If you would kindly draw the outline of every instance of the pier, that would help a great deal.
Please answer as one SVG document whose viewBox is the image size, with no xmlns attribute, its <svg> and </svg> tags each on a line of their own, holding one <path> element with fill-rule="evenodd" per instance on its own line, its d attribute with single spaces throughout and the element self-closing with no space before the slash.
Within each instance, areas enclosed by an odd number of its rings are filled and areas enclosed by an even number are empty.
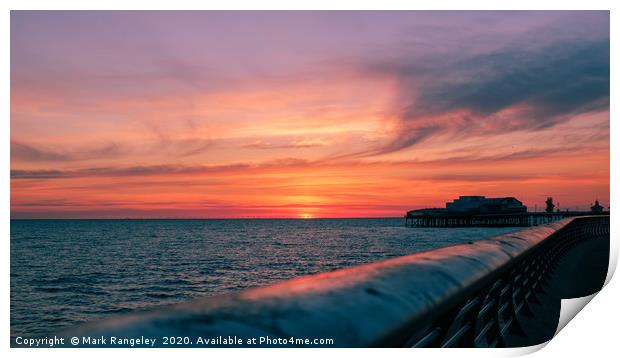
<svg viewBox="0 0 620 358">
<path fill-rule="evenodd" d="M 408 212 L 405 216 L 405 225 L 408 227 L 507 227 L 511 226 L 518 227 L 525 227 L 542 225 L 557 221 L 565 218 L 588 215 L 592 215 L 592 212 L 584 212 L 566 211 L 562 212 L 547 213 L 545 212 L 497 214 L 464 214 L 454 213 L 432 214 L 413 212 Z"/>
<path fill-rule="evenodd" d="M 556 206 L 551 197 L 547 198 L 545 212 L 528 212 L 526 207 L 517 199 L 513 197 L 493 198 L 487 198 L 483 196 L 460 196 L 459 198 L 447 203 L 445 208 L 433 208 L 408 211 L 405 216 L 405 226 L 411 227 L 525 227 L 543 225 L 570 217 L 593 215 L 609 215 L 600 204 L 597 199 L 589 211 L 564 211 L 554 210 Z"/>
<path fill-rule="evenodd" d="M 273 284 L 195 301 L 156 308 L 83 325 L 57 333 L 59 337 L 83 336 L 87 337 L 112 336 L 121 338 L 148 337 L 156 338 L 155 347 L 166 347 L 160 337 L 189 337 L 193 342 L 199 337 L 234 337 L 236 345 L 217 343 L 209 346 L 230 347 L 454 347 L 516 347 L 540 344 L 552 338 L 557 327 L 561 299 L 585 296 L 600 291 L 606 278 L 609 256 L 609 215 L 594 215 L 568 218 L 492 238 L 314 275 L 305 276 Z M 272 344 L 252 345 L 248 338 L 270 337 Z"/>
</svg>

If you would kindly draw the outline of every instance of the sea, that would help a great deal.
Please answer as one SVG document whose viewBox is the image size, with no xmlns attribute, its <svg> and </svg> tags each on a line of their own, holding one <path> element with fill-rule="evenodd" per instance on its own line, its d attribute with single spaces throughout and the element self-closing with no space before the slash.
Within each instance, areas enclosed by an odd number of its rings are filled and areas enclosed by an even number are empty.
<svg viewBox="0 0 620 358">
<path fill-rule="evenodd" d="M 10 227 L 10 313 L 11 338 L 47 335 L 78 324 L 147 309 L 156 306 L 197 299 L 263 285 L 299 276 L 323 272 L 486 238 L 518 230 L 520 228 L 407 228 L 402 218 L 374 218 L 370 219 L 258 219 L 154 220 L 12 220 Z"/>
</svg>

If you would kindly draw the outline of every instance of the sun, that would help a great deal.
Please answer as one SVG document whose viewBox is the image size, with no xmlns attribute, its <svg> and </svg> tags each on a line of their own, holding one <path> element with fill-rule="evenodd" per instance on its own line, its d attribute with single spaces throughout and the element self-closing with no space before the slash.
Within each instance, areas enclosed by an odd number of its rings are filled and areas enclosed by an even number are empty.
<svg viewBox="0 0 620 358">
<path fill-rule="evenodd" d="M 303 214 L 299 214 L 299 217 L 303 219 L 312 219 L 313 217 L 313 215 L 308 213 L 301 213 Z"/>
</svg>

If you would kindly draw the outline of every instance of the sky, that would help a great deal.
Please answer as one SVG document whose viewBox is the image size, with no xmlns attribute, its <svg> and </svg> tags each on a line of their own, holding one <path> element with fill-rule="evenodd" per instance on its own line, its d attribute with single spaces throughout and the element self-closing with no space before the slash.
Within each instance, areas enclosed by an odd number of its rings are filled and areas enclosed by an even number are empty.
<svg viewBox="0 0 620 358">
<path fill-rule="evenodd" d="M 609 206 L 610 115 L 609 108 L 609 11 L 541 11 L 535 12 L 459 11 L 342 11 L 336 12 L 238 11 L 138 12 L 122 11 L 12 11 L 11 16 L 11 218 L 242 218 L 397 217 L 412 209 L 442 206 L 460 195 L 515 196 L 531 209 L 542 210 L 549 195 L 564 209 L 587 209 L 596 198 Z"/>
</svg>

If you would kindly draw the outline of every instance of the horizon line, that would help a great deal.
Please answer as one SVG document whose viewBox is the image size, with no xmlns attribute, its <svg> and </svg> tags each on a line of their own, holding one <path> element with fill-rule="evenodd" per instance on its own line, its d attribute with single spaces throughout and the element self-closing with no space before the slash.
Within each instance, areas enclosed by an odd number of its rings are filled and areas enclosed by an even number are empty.
<svg viewBox="0 0 620 358">
<path fill-rule="evenodd" d="M 10 220 L 242 220 L 246 219 L 269 220 L 306 220 L 329 219 L 387 219 L 404 218 L 404 216 L 368 216 L 366 217 L 305 217 L 307 218 L 299 217 L 238 217 L 204 218 L 182 217 L 156 217 L 134 218 L 129 217 L 107 218 L 10 218 Z"/>
</svg>

